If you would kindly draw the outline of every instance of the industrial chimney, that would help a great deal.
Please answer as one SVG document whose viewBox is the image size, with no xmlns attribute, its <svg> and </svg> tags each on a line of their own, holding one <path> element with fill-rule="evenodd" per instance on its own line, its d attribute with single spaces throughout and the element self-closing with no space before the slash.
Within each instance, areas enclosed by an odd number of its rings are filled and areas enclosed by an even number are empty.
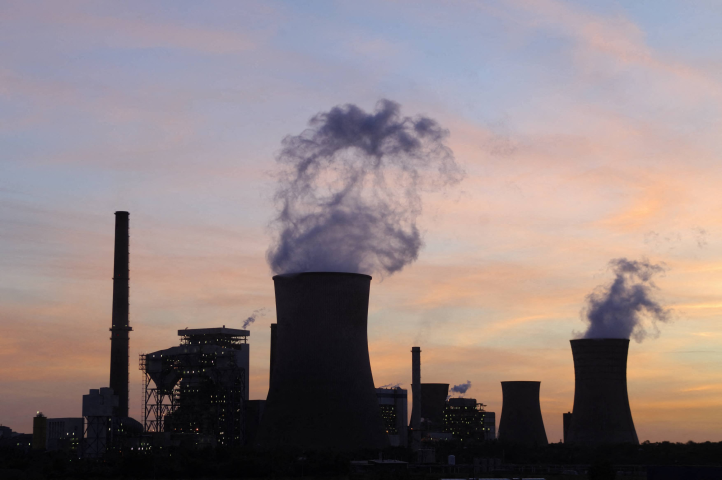
<svg viewBox="0 0 722 480">
<path fill-rule="evenodd" d="M 547 445 L 548 441 L 545 431 L 540 406 L 540 382 L 536 381 L 501 381 L 503 398 L 502 411 L 499 426 L 498 437 L 499 441 L 511 442 L 529 445 Z"/>
<path fill-rule="evenodd" d="M 417 449 L 420 447 L 421 435 L 421 424 L 420 420 L 421 408 L 421 388 L 420 359 L 421 347 L 412 347 L 412 410 L 411 417 L 412 439 L 412 447 Z"/>
<path fill-rule="evenodd" d="M 570 340 L 575 370 L 575 391 L 573 411 L 568 433 L 568 442 L 591 445 L 625 443 L 639 444 L 632 417 L 628 398 L 626 373 L 629 339 L 591 339 Z"/>
<path fill-rule="evenodd" d="M 129 352 L 129 333 L 132 329 L 129 325 L 129 212 L 119 211 L 115 213 L 115 240 L 112 313 L 111 342 L 110 387 L 118 396 L 119 402 L 114 414 L 119 417 L 128 417 Z"/>
<path fill-rule="evenodd" d="M 266 406 L 255 443 L 262 448 L 280 448 L 287 447 L 307 449 L 347 451 L 384 448 L 388 443 L 373 382 L 368 350 L 367 327 L 370 276 L 352 273 L 311 272 L 273 276 L 276 298 L 277 322 L 276 353 Z"/>
</svg>

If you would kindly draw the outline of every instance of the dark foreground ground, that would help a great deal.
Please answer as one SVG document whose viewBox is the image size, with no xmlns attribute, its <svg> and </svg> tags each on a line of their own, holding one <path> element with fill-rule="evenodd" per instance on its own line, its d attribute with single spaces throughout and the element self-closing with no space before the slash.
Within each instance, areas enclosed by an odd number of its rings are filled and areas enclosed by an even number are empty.
<svg viewBox="0 0 722 480">
<path fill-rule="evenodd" d="M 548 480 L 591 478 L 646 479 L 646 467 L 652 465 L 675 465 L 722 466 L 722 443 L 645 443 L 641 445 L 618 445 L 595 449 L 556 444 L 535 448 L 491 442 L 480 443 L 443 442 L 435 445 L 436 464 L 416 465 L 416 454 L 408 449 L 392 448 L 383 452 L 371 451 L 350 454 L 292 451 L 260 452 L 245 448 L 196 450 L 166 449 L 153 452 L 124 451 L 110 453 L 102 460 L 80 460 L 70 453 L 58 452 L 28 452 L 10 449 L 0 449 L 0 480 L 49 479 L 208 479 L 305 478 L 363 480 L 367 478 L 426 480 L 479 477 L 488 478 L 544 478 Z M 355 461 L 378 459 L 381 454 L 385 460 L 392 459 L 410 463 L 394 466 L 359 466 Z M 449 454 L 455 456 L 455 467 L 446 465 Z M 485 471 L 483 465 L 493 465 L 501 470 Z"/>
</svg>

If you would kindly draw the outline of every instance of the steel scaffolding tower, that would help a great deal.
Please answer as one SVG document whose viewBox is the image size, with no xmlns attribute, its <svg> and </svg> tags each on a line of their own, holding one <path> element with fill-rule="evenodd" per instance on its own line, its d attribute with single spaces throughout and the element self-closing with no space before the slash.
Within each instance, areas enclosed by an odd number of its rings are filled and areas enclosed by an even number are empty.
<svg viewBox="0 0 722 480">
<path fill-rule="evenodd" d="M 168 392 L 164 392 L 156 388 L 151 386 L 152 379 L 147 369 L 146 354 L 142 353 L 139 356 L 139 368 L 143 373 L 142 379 L 143 405 L 143 427 L 145 432 L 161 432 L 165 431 L 164 424 L 164 419 L 169 415 L 173 413 L 177 407 L 178 388 L 174 387 L 172 391 Z"/>
</svg>

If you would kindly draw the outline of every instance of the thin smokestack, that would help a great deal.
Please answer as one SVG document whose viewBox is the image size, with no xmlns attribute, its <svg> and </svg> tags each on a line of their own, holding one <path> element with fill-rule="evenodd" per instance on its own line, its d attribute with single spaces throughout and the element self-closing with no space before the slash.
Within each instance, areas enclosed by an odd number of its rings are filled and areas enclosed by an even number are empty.
<svg viewBox="0 0 722 480">
<path fill-rule="evenodd" d="M 412 432 L 412 447 L 416 448 L 420 448 L 421 432 L 421 424 L 420 420 L 421 410 L 421 390 L 420 359 L 421 347 L 412 347 L 412 416 L 411 420 Z"/>
<path fill-rule="evenodd" d="M 116 211 L 113 291 L 111 342 L 110 386 L 119 399 L 119 403 L 115 411 L 117 417 L 128 417 L 129 350 L 129 333 L 132 329 L 129 325 L 129 213 L 125 211 Z"/>
</svg>

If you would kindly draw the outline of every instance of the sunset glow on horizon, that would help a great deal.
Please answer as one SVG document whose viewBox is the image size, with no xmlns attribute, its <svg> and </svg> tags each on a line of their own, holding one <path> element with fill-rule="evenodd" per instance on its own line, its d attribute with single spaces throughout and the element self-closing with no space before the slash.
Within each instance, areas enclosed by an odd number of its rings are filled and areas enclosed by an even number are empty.
<svg viewBox="0 0 722 480">
<path fill-rule="evenodd" d="M 266 255 L 275 238 L 276 192 L 283 139 L 303 133 L 313 116 L 350 103 L 373 113 L 383 98 L 399 103 L 402 116 L 428 116 L 450 133 L 443 141 L 466 176 L 450 188 L 425 191 L 417 222 L 423 242 L 417 260 L 372 280 L 367 333 L 375 385 L 399 384 L 411 392 L 411 346 L 421 346 L 422 383 L 472 384 L 466 393 L 501 416 L 501 381 L 541 381 L 541 407 L 549 443 L 562 439 L 562 414 L 573 410 L 574 368 L 569 341 L 588 329 L 584 318 L 590 295 L 611 284 L 616 274 L 609 261 L 622 258 L 658 266 L 648 291 L 669 314 L 656 322 L 643 313 L 647 339 L 630 342 L 627 376 L 630 404 L 639 441 L 722 441 L 722 62 L 722 6 L 711 2 L 577 2 L 554 0 L 339 2 L 97 2 L 75 1 L 3 2 L 0 11 L 0 255 L 0 424 L 28 433 L 37 410 L 50 417 L 81 417 L 81 395 L 108 385 L 115 210 L 130 211 L 130 416 L 142 420 L 142 389 L 137 355 L 178 345 L 178 329 L 226 326 L 250 330 L 250 399 L 265 399 L 268 388 L 270 325 L 276 318 L 273 282 Z"/>
</svg>

